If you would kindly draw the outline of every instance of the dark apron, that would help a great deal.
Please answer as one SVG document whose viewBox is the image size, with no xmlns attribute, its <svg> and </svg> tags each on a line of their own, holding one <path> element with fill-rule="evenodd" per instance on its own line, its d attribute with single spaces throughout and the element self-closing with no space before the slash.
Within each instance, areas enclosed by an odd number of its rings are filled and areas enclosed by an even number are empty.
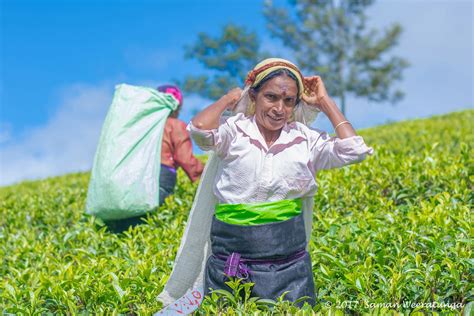
<svg viewBox="0 0 474 316">
<path fill-rule="evenodd" d="M 160 177 L 159 200 L 160 206 L 164 201 L 166 197 L 173 193 L 176 182 L 176 170 L 162 164 L 160 170 Z M 138 216 L 124 219 L 104 221 L 110 231 L 114 233 L 120 233 L 126 231 L 131 226 L 135 226 L 144 223 L 143 221 L 147 216 L 147 214 Z"/>
<path fill-rule="evenodd" d="M 225 223 L 213 217 L 211 229 L 211 244 L 212 254 L 206 263 L 205 276 L 205 294 L 209 294 L 210 288 L 232 290 L 224 283 L 230 279 L 225 274 L 240 277 L 255 283 L 251 295 L 262 298 L 275 300 L 286 291 L 291 291 L 285 296 L 285 300 L 294 301 L 304 296 L 308 296 L 307 302 L 314 306 L 315 302 L 315 295 L 311 261 L 309 254 L 305 249 L 306 245 L 306 238 L 303 215 L 302 213 L 288 220 L 260 225 L 244 226 Z M 303 305 L 302 301 L 299 306 Z"/>
</svg>

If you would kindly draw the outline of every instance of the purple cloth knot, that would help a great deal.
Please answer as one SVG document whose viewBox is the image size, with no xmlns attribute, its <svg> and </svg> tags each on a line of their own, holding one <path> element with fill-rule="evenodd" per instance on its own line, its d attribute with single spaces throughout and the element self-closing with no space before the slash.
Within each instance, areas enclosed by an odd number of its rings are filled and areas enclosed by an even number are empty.
<svg viewBox="0 0 474 316">
<path fill-rule="evenodd" d="M 240 278 L 246 279 L 249 277 L 250 269 L 240 260 L 242 256 L 238 253 L 233 252 L 229 257 L 228 255 L 225 265 L 224 272 L 227 276 L 231 277 L 235 277 L 236 276 Z"/>
</svg>

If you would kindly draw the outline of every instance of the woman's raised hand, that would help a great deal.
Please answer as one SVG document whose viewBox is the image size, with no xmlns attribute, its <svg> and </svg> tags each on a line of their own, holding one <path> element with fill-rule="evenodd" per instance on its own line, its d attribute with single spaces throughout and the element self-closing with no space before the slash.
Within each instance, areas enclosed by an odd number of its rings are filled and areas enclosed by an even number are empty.
<svg viewBox="0 0 474 316">
<path fill-rule="evenodd" d="M 309 105 L 317 107 L 319 110 L 323 110 L 321 106 L 323 102 L 328 100 L 329 96 L 324 85 L 323 81 L 320 76 L 312 76 L 310 77 L 304 77 L 305 92 L 302 97 L 303 101 L 304 101 Z"/>
<path fill-rule="evenodd" d="M 232 110 L 234 110 L 235 107 L 240 98 L 242 93 L 242 89 L 238 87 L 236 87 L 227 92 L 227 94 L 223 97 L 227 97 L 226 98 L 227 109 Z"/>
<path fill-rule="evenodd" d="M 195 127 L 208 130 L 218 128 L 220 119 L 222 114 L 226 109 L 233 110 L 241 96 L 242 92 L 241 88 L 234 88 L 220 98 L 215 102 L 204 109 L 193 117 L 192 122 Z"/>
</svg>

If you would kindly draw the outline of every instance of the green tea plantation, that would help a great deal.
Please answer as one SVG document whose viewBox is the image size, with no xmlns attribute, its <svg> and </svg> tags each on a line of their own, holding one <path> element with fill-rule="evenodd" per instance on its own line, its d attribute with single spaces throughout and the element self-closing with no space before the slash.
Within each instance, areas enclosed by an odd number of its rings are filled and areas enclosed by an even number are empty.
<svg viewBox="0 0 474 316">
<path fill-rule="evenodd" d="M 474 273 L 472 212 L 474 203 L 474 110 L 466 110 L 432 118 L 395 123 L 357 131 L 376 152 L 361 163 L 318 173 L 319 190 L 314 199 L 313 233 L 310 246 L 315 284 L 317 289 L 317 305 L 312 308 L 306 305 L 300 309 L 281 298 L 275 301 L 247 297 L 252 285 L 232 282 L 233 292 L 220 291 L 205 300 L 197 314 L 244 315 L 292 314 L 309 315 L 313 313 L 327 315 L 474 315 Z M 100 221 L 84 214 L 89 173 L 78 173 L 0 188 L 0 312 L 4 315 L 63 314 L 149 315 L 163 308 L 156 298 L 163 288 L 171 270 L 197 186 L 190 183 L 180 169 L 176 192 L 144 224 L 118 235 L 108 232 Z"/>
</svg>

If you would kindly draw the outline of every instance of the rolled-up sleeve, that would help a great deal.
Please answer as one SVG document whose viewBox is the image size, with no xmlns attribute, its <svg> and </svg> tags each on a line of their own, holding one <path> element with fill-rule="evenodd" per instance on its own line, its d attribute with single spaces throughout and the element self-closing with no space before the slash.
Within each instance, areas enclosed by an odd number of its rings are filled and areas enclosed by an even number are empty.
<svg viewBox="0 0 474 316">
<path fill-rule="evenodd" d="M 207 130 L 200 129 L 196 127 L 190 122 L 187 127 L 187 129 L 190 133 L 191 137 L 199 148 L 204 151 L 209 151 L 214 149 L 215 147 L 215 138 L 216 138 L 215 134 L 217 133 L 217 129 Z"/>
<path fill-rule="evenodd" d="M 315 140 L 312 147 L 311 164 L 315 171 L 319 170 L 336 168 L 363 161 L 367 155 L 371 155 L 375 152 L 372 147 L 368 147 L 361 136 L 353 136 L 343 139 L 335 137 L 330 137 L 328 133 L 323 131 L 317 130 L 313 135 Z"/>
<path fill-rule="evenodd" d="M 191 137 L 199 148 L 204 151 L 215 151 L 218 155 L 223 156 L 228 150 L 229 145 L 232 138 L 235 133 L 234 119 L 230 118 L 229 119 L 222 121 L 219 127 L 215 129 L 206 130 L 204 129 L 200 129 L 193 125 L 192 121 L 188 124 L 187 129 L 190 133 Z"/>
</svg>

